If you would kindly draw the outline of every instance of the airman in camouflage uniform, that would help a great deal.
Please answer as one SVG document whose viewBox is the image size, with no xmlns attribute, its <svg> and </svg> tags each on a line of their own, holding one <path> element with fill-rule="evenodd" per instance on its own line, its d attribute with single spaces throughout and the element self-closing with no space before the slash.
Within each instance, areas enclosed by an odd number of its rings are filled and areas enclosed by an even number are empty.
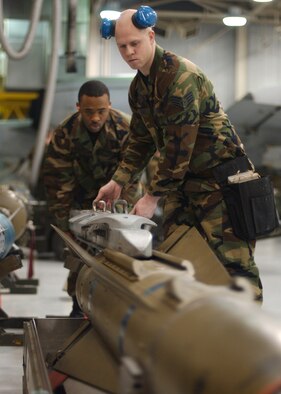
<svg viewBox="0 0 281 394">
<path fill-rule="evenodd" d="M 110 102 L 108 90 L 100 81 L 90 81 L 81 86 L 78 107 L 78 111 L 67 118 L 53 131 L 51 140 L 46 153 L 44 163 L 44 181 L 49 209 L 57 226 L 64 231 L 68 231 L 68 221 L 71 209 L 90 209 L 100 187 L 109 181 L 116 170 L 126 146 L 129 130 L 130 116 L 114 109 L 110 108 Z M 140 184 L 136 182 L 131 186 L 126 187 L 122 196 L 132 204 L 141 196 Z M 99 112 L 102 113 L 102 120 L 99 120 Z"/>
<path fill-rule="evenodd" d="M 43 165 L 44 181 L 48 205 L 54 224 L 64 231 L 69 231 L 69 219 L 72 209 L 90 209 L 100 187 L 109 181 L 117 168 L 128 142 L 130 116 L 119 111 L 111 108 L 108 88 L 101 81 L 88 81 L 79 89 L 77 107 L 78 111 L 67 118 L 53 131 L 51 140 L 47 148 Z M 132 206 L 142 194 L 142 186 L 137 177 L 135 181 L 123 189 L 122 197 Z M 80 311 L 75 295 L 75 288 L 77 273 L 69 273 L 67 290 L 73 299 L 73 309 L 70 316 L 75 317 L 80 316 Z"/>
<path fill-rule="evenodd" d="M 183 223 L 197 228 L 206 239 L 220 260 L 231 275 L 249 278 L 255 291 L 257 300 L 262 300 L 262 287 L 257 266 L 254 261 L 255 241 L 244 241 L 234 235 L 220 187 L 215 178 L 213 170 L 222 163 L 240 157 L 246 156 L 242 143 L 216 97 L 211 82 L 195 64 L 170 52 L 165 51 L 155 43 L 155 35 L 151 27 L 141 30 L 133 25 L 131 18 L 136 10 L 125 10 L 116 22 L 115 33 L 116 43 L 123 58 L 132 68 L 138 71 L 130 86 L 129 101 L 133 113 L 129 143 L 125 156 L 113 176 L 111 181 L 100 190 L 98 197 L 107 199 L 116 198 L 122 187 L 132 180 L 136 173 L 144 168 L 156 150 L 160 151 L 160 157 L 155 174 L 146 194 L 137 203 L 133 209 L 136 214 L 151 217 L 160 197 L 164 197 L 164 209 L 165 229 L 167 234 Z"/>
</svg>

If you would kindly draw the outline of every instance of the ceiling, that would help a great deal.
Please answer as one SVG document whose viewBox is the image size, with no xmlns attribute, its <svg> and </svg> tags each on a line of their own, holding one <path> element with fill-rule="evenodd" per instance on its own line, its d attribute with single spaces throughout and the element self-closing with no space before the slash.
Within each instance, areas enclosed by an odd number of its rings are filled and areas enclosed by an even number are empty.
<svg viewBox="0 0 281 394">
<path fill-rule="evenodd" d="M 107 3 L 113 3 L 118 4 L 120 10 L 128 8 L 136 8 L 141 5 L 149 5 L 157 11 L 159 23 L 164 27 L 163 24 L 176 23 L 190 22 L 191 21 L 201 23 L 221 23 L 223 17 L 228 13 L 231 8 L 240 8 L 243 16 L 246 16 L 249 22 L 267 24 L 273 24 L 277 26 L 281 25 L 281 0 L 276 0 L 266 3 L 262 3 L 251 0 L 194 0 L 190 1 L 166 0 L 135 1 L 129 0 L 108 1 L 104 0 L 99 0 L 104 6 Z"/>
<path fill-rule="evenodd" d="M 231 8 L 240 8 L 242 14 L 247 17 L 248 23 L 265 24 L 274 25 L 281 33 L 281 0 L 274 0 L 270 2 L 264 3 L 257 2 L 253 0 L 185 0 L 181 1 L 177 0 L 99 0 L 84 0 L 83 3 L 78 0 L 63 0 L 62 3 L 67 14 L 68 3 L 76 4 L 78 8 L 88 1 L 93 11 L 99 13 L 100 9 L 111 8 L 121 11 L 128 8 L 137 8 L 141 5 L 149 5 L 157 11 L 158 19 L 156 33 L 166 35 L 168 31 L 174 29 L 179 30 L 181 26 L 188 34 L 198 28 L 201 24 L 205 23 L 222 24 L 222 18 L 228 13 Z M 13 1 L 3 1 L 4 16 L 7 18 L 26 19 L 30 19 L 31 13 L 31 3 L 23 0 L 17 2 L 16 8 Z M 43 6 L 41 18 L 48 18 L 50 14 L 52 6 L 52 0 L 43 1 Z"/>
</svg>

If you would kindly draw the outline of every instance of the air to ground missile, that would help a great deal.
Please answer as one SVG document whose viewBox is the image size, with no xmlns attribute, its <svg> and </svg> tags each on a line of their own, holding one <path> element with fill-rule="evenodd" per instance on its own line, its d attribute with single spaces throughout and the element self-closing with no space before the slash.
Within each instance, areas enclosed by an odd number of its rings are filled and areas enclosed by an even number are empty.
<svg viewBox="0 0 281 394">
<path fill-rule="evenodd" d="M 13 191 L 9 189 L 9 187 L 4 185 L 0 185 L 0 259 L 2 259 L 7 255 L 15 241 L 23 234 L 26 228 L 27 222 L 27 211 L 24 203 L 22 198 L 18 194 Z"/>
<path fill-rule="evenodd" d="M 71 350 L 75 356 L 79 355 L 79 364 L 82 365 L 83 354 L 88 348 L 87 364 L 92 355 L 94 366 L 95 348 L 93 336 L 90 332 L 82 338 L 76 337 L 72 345 L 60 350 L 59 356 L 54 364 L 55 369 L 71 375 L 108 392 L 117 393 L 166 394 L 276 394 L 281 392 L 281 323 L 263 312 L 253 300 L 253 294 L 249 284 L 243 279 L 235 280 L 230 279 L 228 285 L 211 285 L 196 280 L 196 271 L 190 261 L 154 249 L 150 258 L 140 259 L 105 247 L 96 257 L 90 254 L 65 233 L 56 229 L 72 251 L 84 264 L 78 276 L 76 293 L 79 304 L 91 323 L 96 336 L 100 338 L 106 352 L 114 361 L 106 361 L 101 365 L 106 377 L 102 382 L 95 378 L 95 371 L 90 367 L 88 375 L 84 370 L 76 376 L 74 358 L 71 362 Z M 202 238 L 199 242 L 185 244 L 186 249 L 196 247 L 200 256 L 201 250 L 203 264 L 212 264 L 204 256 L 205 242 Z M 110 373 L 112 363 L 117 366 L 115 375 Z M 177 239 L 173 238 L 172 244 L 176 245 Z"/>
</svg>

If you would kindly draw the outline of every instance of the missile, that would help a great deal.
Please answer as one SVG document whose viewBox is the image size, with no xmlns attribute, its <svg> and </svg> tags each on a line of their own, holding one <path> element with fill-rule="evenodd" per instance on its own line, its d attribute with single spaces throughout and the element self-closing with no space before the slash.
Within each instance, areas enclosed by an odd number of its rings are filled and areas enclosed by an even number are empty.
<svg viewBox="0 0 281 394">
<path fill-rule="evenodd" d="M 167 254 L 160 250 L 153 250 L 151 256 L 145 259 L 127 255 L 117 250 L 105 248 L 96 256 L 89 253 L 71 237 L 57 228 L 55 228 L 71 250 L 84 264 L 78 275 L 76 293 L 79 304 L 86 315 L 100 341 L 117 366 L 117 373 L 112 377 L 108 360 L 101 366 L 106 377 L 103 382 L 96 382 L 94 386 L 111 393 L 174 394 L 200 393 L 205 394 L 276 394 L 281 392 L 281 322 L 264 312 L 253 300 L 253 295 L 250 285 L 242 278 L 230 280 L 229 285 L 211 285 L 196 280 L 196 273 L 191 262 L 186 259 Z M 88 335 L 86 346 L 84 340 L 75 339 L 72 345 L 60 351 L 60 355 L 54 366 L 56 370 L 66 373 L 71 366 L 77 365 L 74 358 L 70 363 L 69 353 L 74 348 L 78 349 L 79 365 L 86 356 L 88 366 L 90 355 L 100 354 Z M 93 360 L 89 367 L 89 378 L 85 378 L 85 371 L 76 378 L 92 385 L 95 373 Z M 202 245 L 198 243 L 199 251 L 204 249 L 205 242 L 202 237 Z M 196 244 L 186 244 L 186 250 Z M 100 364 L 102 358 L 98 358 L 96 365 Z M 173 245 L 177 241 L 173 237 Z"/>
<path fill-rule="evenodd" d="M 22 193 L 11 190 L 8 185 L 0 185 L 0 212 L 6 216 L 11 222 L 15 232 L 14 236 L 17 241 L 23 234 L 26 228 L 29 217 L 27 206 L 27 202 Z"/>
<path fill-rule="evenodd" d="M 27 222 L 27 212 L 25 204 L 23 198 L 19 194 L 14 192 L 6 185 L 0 185 L 0 259 L 5 258 L 11 249 L 14 242 L 20 238 L 24 232 L 26 228 Z"/>
<path fill-rule="evenodd" d="M 0 213 L 0 260 L 4 258 L 8 253 L 10 250 L 15 240 L 15 231 L 12 222 L 4 214 Z"/>
</svg>

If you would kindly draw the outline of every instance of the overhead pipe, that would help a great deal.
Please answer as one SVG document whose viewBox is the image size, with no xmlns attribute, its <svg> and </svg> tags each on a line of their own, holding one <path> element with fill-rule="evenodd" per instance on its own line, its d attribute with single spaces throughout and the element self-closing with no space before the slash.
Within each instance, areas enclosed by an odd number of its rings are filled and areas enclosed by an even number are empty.
<svg viewBox="0 0 281 394">
<path fill-rule="evenodd" d="M 39 129 L 36 137 L 34 157 L 32 163 L 30 181 L 30 186 L 33 190 L 37 185 L 41 163 L 44 153 L 46 139 L 49 129 L 51 112 L 53 105 L 58 66 L 58 58 L 59 46 L 61 38 L 61 0 L 53 0 L 53 10 L 52 49 L 51 58 L 43 104 L 39 125 Z M 12 49 L 5 37 L 3 29 L 4 22 L 3 7 L 3 0 L 0 0 L 0 38 L 3 48 L 9 57 L 13 59 L 19 60 L 26 56 L 30 50 L 35 36 L 37 26 L 42 8 L 43 0 L 33 0 L 32 14 L 27 35 L 24 41 L 22 48 L 18 52 Z"/>
<path fill-rule="evenodd" d="M 51 59 L 47 82 L 47 86 L 43 102 L 43 107 L 40 119 L 38 132 L 36 137 L 34 157 L 33 157 L 31 170 L 30 183 L 31 190 L 34 190 L 37 184 L 40 170 L 41 163 L 43 158 L 46 142 L 46 138 L 49 130 L 51 113 L 53 105 L 56 84 L 58 65 L 58 55 L 61 38 L 61 0 L 53 0 L 53 19 L 52 42 L 52 48 Z"/>
<path fill-rule="evenodd" d="M 0 41 L 2 46 L 4 50 L 8 55 L 11 58 L 15 60 L 19 60 L 25 57 L 29 52 L 31 48 L 36 32 L 36 30 L 40 17 L 43 1 L 44 0 L 33 0 L 33 4 L 31 17 L 31 21 L 29 25 L 28 31 L 24 41 L 22 47 L 19 51 L 14 50 L 9 44 L 5 37 L 4 32 L 4 21 L 3 4 L 3 0 L 0 0 Z"/>
<path fill-rule="evenodd" d="M 76 52 L 76 27 L 77 5 L 77 0 L 69 0 L 68 9 L 68 15 L 67 38 L 66 61 L 66 72 L 69 73 L 76 73 L 77 71 L 76 56 L 75 58 Z"/>
</svg>

